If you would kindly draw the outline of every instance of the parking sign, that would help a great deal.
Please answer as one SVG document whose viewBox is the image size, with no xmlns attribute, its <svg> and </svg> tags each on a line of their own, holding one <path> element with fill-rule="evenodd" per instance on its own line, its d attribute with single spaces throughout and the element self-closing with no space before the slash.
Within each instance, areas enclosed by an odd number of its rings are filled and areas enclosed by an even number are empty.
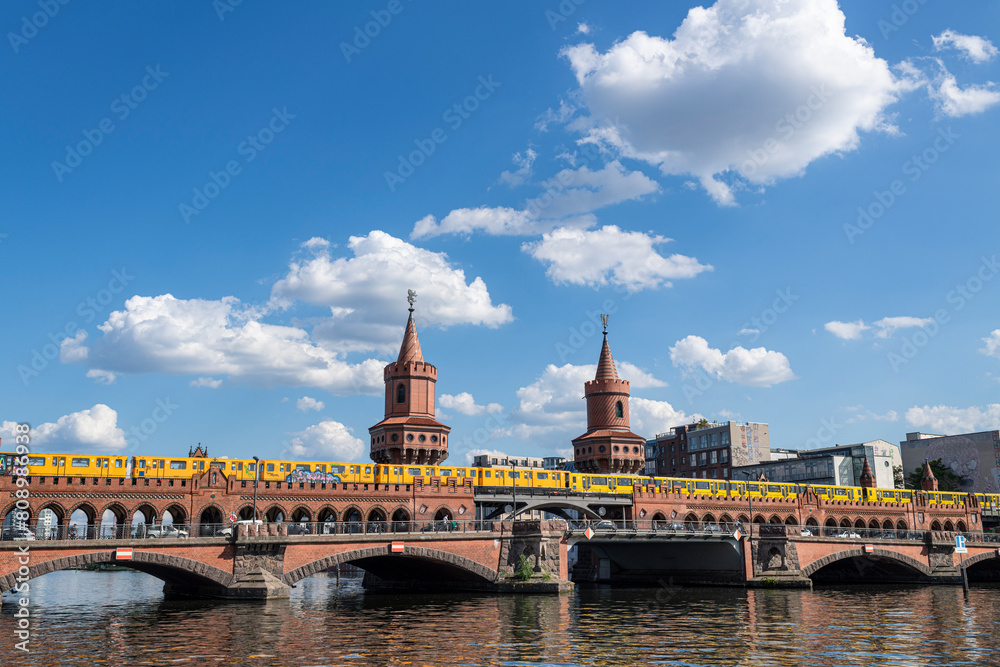
<svg viewBox="0 0 1000 667">
<path fill-rule="evenodd" d="M 955 553 L 963 554 L 967 553 L 966 542 L 966 538 L 960 535 L 956 535 Z"/>
</svg>

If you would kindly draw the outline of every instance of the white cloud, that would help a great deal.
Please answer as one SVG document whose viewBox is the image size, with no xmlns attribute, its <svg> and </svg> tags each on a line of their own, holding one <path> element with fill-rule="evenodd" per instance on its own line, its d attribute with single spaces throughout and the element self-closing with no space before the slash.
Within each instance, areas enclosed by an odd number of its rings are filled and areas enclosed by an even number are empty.
<svg viewBox="0 0 1000 667">
<path fill-rule="evenodd" d="M 710 348 L 705 338 L 689 335 L 670 348 L 670 355 L 674 366 L 690 369 L 698 367 L 717 379 L 744 385 L 766 387 L 790 380 L 795 379 L 788 360 L 784 354 L 761 347 L 748 349 L 738 346 L 725 353 L 718 349 Z"/>
<path fill-rule="evenodd" d="M 439 222 L 431 214 L 417 222 L 411 234 L 413 239 L 444 234 L 469 234 L 480 232 L 492 235 L 537 235 L 551 230 L 558 226 L 585 227 L 593 226 L 597 220 L 589 213 L 598 209 L 658 192 L 659 185 L 639 171 L 628 171 L 616 160 L 595 171 L 584 165 L 574 169 L 565 169 L 541 184 L 545 191 L 540 196 L 527 200 L 524 209 L 505 207 L 487 207 L 455 209 Z"/>
<path fill-rule="evenodd" d="M 597 365 L 579 365 L 567 364 L 560 366 L 549 364 L 535 381 L 517 391 L 519 406 L 511 415 L 512 426 L 507 433 L 522 439 L 526 439 L 564 430 L 570 438 L 586 430 L 586 405 L 583 399 L 584 383 L 593 380 L 596 374 Z M 619 377 L 629 381 L 631 389 L 664 387 L 665 383 L 628 362 L 616 362 Z M 651 424 L 659 417 L 667 414 L 659 401 L 651 401 L 640 409 L 640 420 L 644 414 Z M 638 399 L 633 397 L 630 406 Z"/>
<path fill-rule="evenodd" d="M 322 401 L 308 396 L 304 396 L 297 400 L 296 405 L 297 409 L 303 412 L 306 412 L 310 410 L 317 411 L 322 411 L 325 407 L 325 403 Z"/>
<path fill-rule="evenodd" d="M 996 329 L 987 337 L 982 339 L 986 346 L 978 351 L 985 355 L 1000 358 L 1000 329 Z"/>
<path fill-rule="evenodd" d="M 899 417 L 898 413 L 894 410 L 890 410 L 883 414 L 878 414 L 869 410 L 865 410 L 860 406 L 851 406 L 844 409 L 856 414 L 846 419 L 846 423 L 856 423 L 870 420 L 877 421 L 893 422 L 898 421 Z"/>
<path fill-rule="evenodd" d="M 353 436 L 350 429 L 340 422 L 330 420 L 326 420 L 293 435 L 284 448 L 283 454 L 302 459 L 310 459 L 344 461 L 351 461 L 358 460 L 364 452 L 364 445 L 363 441 Z"/>
<path fill-rule="evenodd" d="M 629 402 L 631 430 L 648 438 L 667 431 L 671 428 L 701 419 L 702 415 L 696 413 L 691 415 L 675 408 L 668 402 L 632 397 Z"/>
<path fill-rule="evenodd" d="M 909 328 L 922 327 L 934 322 L 934 318 L 921 318 L 909 316 L 897 316 L 895 317 L 885 317 L 875 322 L 874 325 L 877 329 L 875 336 L 883 339 L 888 338 L 899 329 Z"/>
<path fill-rule="evenodd" d="M 922 407 L 915 406 L 907 410 L 905 417 L 908 423 L 917 428 L 931 432 L 951 435 L 976 431 L 997 429 L 1000 424 L 1000 404 L 991 404 L 983 408 L 975 406 L 967 408 L 960 408 L 942 405 L 932 406 L 926 405 Z"/>
<path fill-rule="evenodd" d="M 958 85 L 955 77 L 946 72 L 937 78 L 934 83 L 928 84 L 930 98 L 934 100 L 939 113 L 951 117 L 958 117 L 980 113 L 991 107 L 1000 103 L 1000 92 L 992 82 L 980 85 L 969 85 L 963 88 Z"/>
<path fill-rule="evenodd" d="M 215 379 L 208 377 L 200 377 L 196 380 L 193 380 L 188 384 L 192 387 L 202 387 L 216 389 L 220 387 L 224 382 L 220 379 Z"/>
<path fill-rule="evenodd" d="M 402 299 L 410 288 L 419 293 L 415 315 L 419 326 L 472 324 L 496 328 L 513 320 L 511 308 L 505 304 L 493 305 L 485 282 L 479 276 L 467 283 L 464 270 L 451 266 L 445 253 L 436 253 L 418 247 L 375 229 L 367 235 L 350 237 L 347 247 L 355 254 L 350 258 L 335 258 L 323 247 L 306 259 L 291 261 L 287 275 L 275 283 L 272 289 L 271 308 L 288 308 L 296 301 L 330 308 L 330 317 L 319 322 L 312 330 L 312 337 L 327 348 L 341 352 L 374 350 L 389 352 L 398 349 L 404 323 L 401 313 Z"/>
<path fill-rule="evenodd" d="M 862 338 L 862 334 L 867 331 L 873 331 L 874 337 L 884 339 L 891 337 L 898 330 L 908 328 L 923 327 L 933 322 L 934 318 L 921 318 L 910 316 L 896 316 L 892 317 L 885 317 L 868 326 L 862 319 L 852 322 L 830 321 L 823 326 L 826 330 L 842 340 L 858 340 Z"/>
<path fill-rule="evenodd" d="M 77 359 L 91 368 L 105 372 L 136 374 L 151 373 L 205 376 L 222 375 L 263 386 L 308 386 L 322 388 L 336 394 L 379 393 L 383 390 L 382 362 L 372 358 L 357 364 L 347 364 L 335 353 L 311 342 L 307 333 L 299 328 L 263 323 L 259 309 L 243 305 L 233 296 L 214 301 L 196 299 L 182 300 L 167 294 L 154 297 L 134 296 L 126 301 L 124 310 L 112 312 L 105 323 L 98 327 L 103 334 L 89 348 L 81 349 L 87 340 L 87 333 L 63 341 L 62 359 Z"/>
<path fill-rule="evenodd" d="M 672 240 L 662 236 L 622 230 L 612 225 L 594 231 L 560 228 L 544 235 L 542 240 L 523 244 L 521 249 L 548 266 L 546 273 L 555 283 L 600 286 L 610 284 L 622 286 L 631 292 L 649 288 L 670 287 L 672 279 L 691 278 L 703 271 L 711 271 L 713 266 L 700 264 L 695 258 L 678 254 L 665 257 L 657 253 L 653 247 Z"/>
<path fill-rule="evenodd" d="M 100 369 L 91 369 L 86 372 L 86 377 L 91 378 L 100 384 L 109 385 L 113 384 L 117 380 L 117 375 L 113 372 Z"/>
<path fill-rule="evenodd" d="M 576 33 L 586 35 L 590 34 L 592 32 L 592 28 L 588 23 L 582 22 L 577 25 Z"/>
<path fill-rule="evenodd" d="M 463 392 L 456 395 L 443 394 L 437 397 L 437 404 L 446 409 L 452 409 L 462 414 L 470 416 L 476 416 L 488 413 L 498 413 L 503 411 L 503 406 L 497 403 L 490 403 L 484 406 L 476 404 L 474 397 L 469 392 Z"/>
<path fill-rule="evenodd" d="M 34 451 L 64 451 L 115 452 L 123 450 L 128 446 L 124 432 L 117 424 L 117 412 L 104 404 L 96 404 L 91 408 L 60 417 L 55 423 L 43 423 L 34 428 L 31 433 L 31 440 Z M 0 427 L 0 437 L 7 442 L 14 443 L 16 422 L 4 421 Z"/>
<path fill-rule="evenodd" d="M 501 173 L 500 181 L 505 184 L 512 187 L 522 185 L 530 180 L 533 174 L 533 164 L 539 154 L 529 146 L 523 154 L 519 152 L 514 155 L 512 160 L 518 168 L 514 171 L 505 171 Z"/>
<path fill-rule="evenodd" d="M 835 0 L 788 2 L 781 0 L 720 0 L 708 8 L 694 7 L 670 39 L 637 31 L 602 54 L 589 42 L 564 49 L 591 115 L 586 121 L 574 120 L 574 127 L 584 127 L 584 139 L 658 166 L 664 174 L 692 174 L 719 204 L 733 204 L 732 171 L 737 171 L 750 183 L 761 185 L 801 174 L 812 161 L 830 154 L 853 150 L 860 144 L 859 132 L 888 129 L 883 110 L 896 100 L 897 85 L 887 64 L 861 39 L 845 35 L 845 18 Z"/>
<path fill-rule="evenodd" d="M 935 52 L 950 48 L 959 51 L 963 57 L 977 64 L 986 63 L 998 55 L 998 49 L 991 41 L 983 37 L 960 34 L 948 28 L 940 34 L 932 37 Z"/>
<path fill-rule="evenodd" d="M 756 328 L 743 328 L 738 331 L 736 335 L 759 335 L 762 331 Z"/>
</svg>

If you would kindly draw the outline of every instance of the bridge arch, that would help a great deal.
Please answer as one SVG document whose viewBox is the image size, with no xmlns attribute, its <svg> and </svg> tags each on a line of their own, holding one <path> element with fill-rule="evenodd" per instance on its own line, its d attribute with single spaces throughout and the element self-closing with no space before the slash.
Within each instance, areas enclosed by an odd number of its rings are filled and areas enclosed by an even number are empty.
<svg viewBox="0 0 1000 667">
<path fill-rule="evenodd" d="M 385 545 L 348 551 L 320 558 L 285 574 L 283 578 L 286 584 L 293 585 L 302 579 L 332 567 L 345 563 L 352 563 L 377 576 L 381 573 L 408 576 L 418 573 L 429 575 L 427 583 L 441 583 L 433 577 L 445 572 L 470 582 L 492 583 L 498 580 L 500 574 L 495 570 L 460 555 L 430 548 L 406 546 L 406 552 L 402 555 L 389 554 Z"/>
<path fill-rule="evenodd" d="M 854 559 L 859 559 L 863 562 L 877 559 L 889 562 L 928 577 L 931 575 L 931 568 L 924 563 L 907 555 L 890 550 L 876 547 L 872 553 L 862 555 L 857 548 L 833 553 L 818 559 L 807 565 L 801 569 L 802 575 L 811 578 L 820 570 L 838 562 Z"/>
<path fill-rule="evenodd" d="M 277 503 L 272 503 L 264 512 L 264 518 L 267 523 L 279 523 L 285 520 L 288 516 L 287 512 L 284 507 Z"/>
<path fill-rule="evenodd" d="M 161 516 L 161 524 L 166 514 L 169 512 L 171 520 L 171 523 L 178 526 L 187 524 L 187 512 L 180 504 L 176 503 L 170 505 L 166 508 Z"/>
<path fill-rule="evenodd" d="M 98 522 L 98 517 L 103 515 L 103 512 L 99 515 L 94 505 L 87 501 L 82 501 L 70 506 L 67 510 L 67 515 L 72 522 L 72 516 L 78 511 L 82 512 L 85 516 L 88 525 L 93 525 Z"/>
<path fill-rule="evenodd" d="M 994 549 L 989 551 L 970 556 L 964 560 L 966 571 L 970 581 L 988 581 L 993 582 L 1000 581 L 1000 557 Z"/>
<path fill-rule="evenodd" d="M 312 511 L 308 506 L 301 504 L 294 507 L 289 518 L 287 520 L 292 523 L 312 522 Z"/>
<path fill-rule="evenodd" d="M 227 587 L 233 583 L 233 575 L 221 569 L 193 560 L 163 553 L 136 550 L 130 563 L 129 567 L 158 578 L 169 584 L 218 586 Z M 67 556 L 29 565 L 29 578 L 33 579 L 42 575 L 61 570 L 82 568 L 92 564 L 116 563 L 114 550 L 104 550 L 89 553 Z M 15 572 L 0 578 L 0 585 L 5 591 L 17 584 Z"/>
<path fill-rule="evenodd" d="M 960 520 L 959 520 L 956 525 L 956 530 L 959 532 L 964 533 L 968 531 L 967 527 L 964 521 Z"/>
<path fill-rule="evenodd" d="M 338 515 L 335 509 L 329 505 L 325 505 L 317 512 L 317 521 L 322 523 L 330 521 L 335 523 Z"/>
</svg>

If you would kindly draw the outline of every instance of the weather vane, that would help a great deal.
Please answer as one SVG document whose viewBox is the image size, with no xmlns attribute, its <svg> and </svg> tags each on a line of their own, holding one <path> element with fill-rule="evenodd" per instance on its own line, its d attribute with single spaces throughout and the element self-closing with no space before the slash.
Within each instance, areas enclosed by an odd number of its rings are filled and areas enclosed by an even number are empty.
<svg viewBox="0 0 1000 667">
<path fill-rule="evenodd" d="M 608 324 L 609 316 L 608 314 L 601 314 L 600 316 L 603 326 L 603 332 L 606 336 L 607 332 L 607 328 Z"/>
<path fill-rule="evenodd" d="M 413 305 L 417 294 L 413 289 L 407 289 L 408 296 L 407 294 L 407 300 L 409 304 L 409 310 L 412 314 L 413 310 Z"/>
</svg>

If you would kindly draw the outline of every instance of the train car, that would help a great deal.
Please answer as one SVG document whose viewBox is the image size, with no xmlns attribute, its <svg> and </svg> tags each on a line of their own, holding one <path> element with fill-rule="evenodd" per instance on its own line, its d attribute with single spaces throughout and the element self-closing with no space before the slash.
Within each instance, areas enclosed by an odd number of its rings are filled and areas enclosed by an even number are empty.
<svg viewBox="0 0 1000 667">
<path fill-rule="evenodd" d="M 986 494 L 978 493 L 974 496 L 978 499 L 980 507 L 983 511 L 995 514 L 1000 512 L 1000 494 Z"/>
<path fill-rule="evenodd" d="M 210 460 L 208 466 L 212 467 L 216 467 L 225 472 L 228 477 L 233 478 L 239 481 L 253 481 L 256 475 L 256 470 L 257 462 L 252 459 L 236 459 L 223 457 Z M 200 461 L 203 459 L 192 459 Z"/>
<path fill-rule="evenodd" d="M 933 505 L 955 507 L 959 507 L 963 506 L 965 498 L 967 494 L 959 492 L 929 491 L 920 491 L 928 499 L 928 504 Z"/>
<path fill-rule="evenodd" d="M 375 465 L 371 463 L 346 463 L 282 460 L 260 460 L 260 480 L 268 482 L 335 483 L 375 483 Z"/>
<path fill-rule="evenodd" d="M 876 488 L 872 489 L 860 489 L 863 499 L 872 502 L 877 502 L 891 504 L 905 504 L 912 503 L 913 493 L 911 490 L 899 489 L 889 489 Z"/>
<path fill-rule="evenodd" d="M 585 493 L 632 494 L 635 478 L 631 476 L 607 474 L 590 474 L 574 473 L 571 477 L 571 490 Z"/>
<path fill-rule="evenodd" d="M 135 456 L 132 460 L 132 469 L 131 474 L 133 478 L 184 479 L 189 479 L 206 471 L 211 463 L 210 459 L 195 457 L 173 457 Z"/>
<path fill-rule="evenodd" d="M 128 474 L 128 457 L 122 456 L 52 453 L 32 453 L 27 455 L 28 475 L 33 476 L 97 477 L 125 478 Z M 16 461 L 20 462 L 24 457 L 5 452 L 2 457 L 3 470 L 10 470 Z"/>
</svg>

